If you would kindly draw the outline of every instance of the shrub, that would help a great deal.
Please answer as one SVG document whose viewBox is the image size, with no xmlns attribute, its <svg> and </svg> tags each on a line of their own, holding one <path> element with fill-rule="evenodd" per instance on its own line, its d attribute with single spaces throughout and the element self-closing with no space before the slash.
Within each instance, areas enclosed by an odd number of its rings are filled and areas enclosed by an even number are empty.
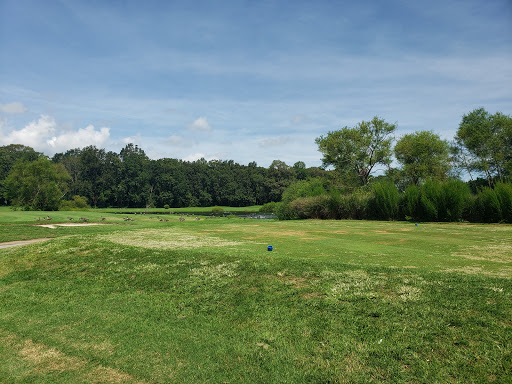
<svg viewBox="0 0 512 384">
<path fill-rule="evenodd" d="M 512 183 L 497 183 L 494 189 L 500 204 L 501 208 L 502 216 L 502 220 L 512 224 Z"/>
<path fill-rule="evenodd" d="M 441 207 L 442 201 L 442 186 L 440 181 L 434 180 L 427 180 L 420 188 L 419 206 L 420 216 L 421 220 L 428 221 L 437 221 L 439 218 L 439 212 Z"/>
<path fill-rule="evenodd" d="M 277 207 L 278 203 L 274 202 L 269 202 L 260 207 L 259 211 L 260 213 L 271 214 L 275 213 L 277 211 Z"/>
<path fill-rule="evenodd" d="M 419 208 L 419 204 L 420 192 L 419 188 L 415 185 L 411 185 L 407 187 L 401 197 L 400 205 L 402 214 L 402 217 L 404 217 L 408 220 L 420 220 Z"/>
<path fill-rule="evenodd" d="M 472 209 L 472 220 L 478 222 L 500 222 L 503 218 L 503 214 L 498 196 L 494 190 L 488 187 L 484 187 L 478 194 L 474 202 Z"/>
<path fill-rule="evenodd" d="M 218 206 L 216 206 L 212 208 L 212 214 L 217 215 L 222 215 L 224 211 L 224 209 Z"/>
<path fill-rule="evenodd" d="M 394 220 L 398 219 L 399 213 L 399 207 L 400 195 L 398 190 L 392 182 L 386 181 L 388 182 L 380 182 L 372 185 L 372 193 L 369 202 L 369 211 L 368 213 L 369 217 L 384 220 Z"/>
<path fill-rule="evenodd" d="M 470 189 L 467 184 L 459 180 L 451 180 L 442 184 L 442 200 L 440 206 L 439 219 L 445 221 L 458 221 L 462 220 L 464 210 L 468 203 L 470 195 Z"/>
<path fill-rule="evenodd" d="M 90 208 L 90 207 L 87 203 L 87 198 L 83 196 L 77 195 L 72 196 L 72 200 L 68 200 L 62 201 L 59 207 L 59 210 L 65 211 L 74 210 L 85 210 Z"/>
</svg>

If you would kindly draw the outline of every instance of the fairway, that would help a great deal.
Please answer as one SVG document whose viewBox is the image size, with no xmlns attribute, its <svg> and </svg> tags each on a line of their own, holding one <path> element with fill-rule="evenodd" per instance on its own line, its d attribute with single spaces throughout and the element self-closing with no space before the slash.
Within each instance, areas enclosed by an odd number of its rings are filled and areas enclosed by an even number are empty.
<svg viewBox="0 0 512 384">
<path fill-rule="evenodd" d="M 40 239 L 44 241 L 0 249 L 0 383 L 306 383 L 425 383 L 512 382 L 512 225 L 454 224 L 364 221 L 282 221 L 233 218 L 186 218 L 181 222 L 178 215 L 167 215 L 169 221 L 161 221 L 157 215 L 131 215 L 133 222 L 107 212 L 55 212 L 47 224 L 34 220 L 48 213 L 0 211 L 0 242 Z M 84 214 L 93 226 L 58 226 Z"/>
</svg>

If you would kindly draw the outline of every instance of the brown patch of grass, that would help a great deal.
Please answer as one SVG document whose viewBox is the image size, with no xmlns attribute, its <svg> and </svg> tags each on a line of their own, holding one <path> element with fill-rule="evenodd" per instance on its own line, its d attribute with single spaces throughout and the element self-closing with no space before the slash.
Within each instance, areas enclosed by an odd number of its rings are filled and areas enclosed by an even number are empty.
<svg viewBox="0 0 512 384">
<path fill-rule="evenodd" d="M 311 293 L 304 294 L 301 296 L 305 299 L 320 299 L 325 298 L 325 295 L 321 294 L 317 292 L 309 292 Z"/>
<path fill-rule="evenodd" d="M 114 368 L 99 366 L 91 362 L 86 359 L 68 355 L 58 349 L 46 346 L 40 343 L 36 343 L 30 339 L 24 340 L 18 336 L 0 329 L 0 343 L 5 347 L 12 351 L 12 355 L 17 357 L 26 363 L 26 375 L 42 375 L 34 380 L 37 382 L 45 382 L 44 378 L 46 374 L 54 372 L 60 373 L 74 371 L 75 382 L 104 383 L 146 383 L 143 381 L 139 380 L 128 374 Z M 103 345 L 99 344 L 97 348 L 110 348 L 110 345 Z"/>
<path fill-rule="evenodd" d="M 53 348 L 50 348 L 43 345 L 32 342 L 32 340 L 26 340 L 23 344 L 22 348 L 19 352 L 20 356 L 29 361 L 35 366 L 34 371 L 41 373 L 52 371 L 65 372 L 63 371 L 77 370 L 81 368 L 85 365 L 85 361 L 76 357 L 68 356 L 61 352 Z"/>
<path fill-rule="evenodd" d="M 512 244 L 505 244 L 500 244 L 484 246 L 471 246 L 460 252 L 456 252 L 451 255 L 464 258 L 471 260 L 485 261 L 489 261 L 499 263 L 506 263 L 504 264 L 512 263 Z"/>
<path fill-rule="evenodd" d="M 143 383 L 143 381 L 138 381 L 132 376 L 116 369 L 108 367 L 99 366 L 91 371 L 87 376 L 90 383 L 98 384 L 103 383 L 115 384 L 118 383 Z"/>
<path fill-rule="evenodd" d="M 444 269 L 441 271 L 450 273 L 455 272 L 459 272 L 469 274 L 478 274 L 496 277 L 499 277 L 511 279 L 512 277 L 512 268 L 506 267 L 503 268 L 498 271 L 485 271 L 482 267 L 470 266 L 465 267 Z"/>
</svg>

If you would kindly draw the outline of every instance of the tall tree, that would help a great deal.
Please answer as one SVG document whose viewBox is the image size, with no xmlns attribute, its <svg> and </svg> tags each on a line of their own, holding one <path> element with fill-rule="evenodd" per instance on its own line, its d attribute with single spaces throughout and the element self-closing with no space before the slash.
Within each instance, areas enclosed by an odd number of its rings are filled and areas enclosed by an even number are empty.
<svg viewBox="0 0 512 384">
<path fill-rule="evenodd" d="M 393 139 L 392 135 L 396 128 L 396 124 L 390 124 L 375 116 L 372 120 L 359 122 L 354 128 L 345 127 L 340 130 L 330 132 L 325 136 L 321 136 L 315 140 L 323 157 L 322 161 L 324 166 L 331 165 L 346 178 L 350 178 L 357 177 L 362 185 L 367 184 L 371 175 L 377 165 L 380 164 L 387 167 L 391 162 L 391 144 Z"/>
<path fill-rule="evenodd" d="M 64 167 L 60 164 L 54 164 L 43 156 L 35 161 L 29 162 L 20 161 L 15 164 L 5 181 L 5 197 L 13 205 L 35 210 L 57 210 L 62 199 L 66 191 L 68 181 L 70 177 Z"/>
<path fill-rule="evenodd" d="M 36 151 L 32 148 L 24 145 L 18 144 L 12 144 L 0 147 L 0 196 L 3 196 L 5 192 L 4 179 L 6 178 L 16 162 L 21 161 L 34 161 L 38 159 L 42 154 Z M 6 202 L 3 199 L 2 202 Z"/>
<path fill-rule="evenodd" d="M 402 166 L 402 174 L 405 178 L 407 183 L 419 184 L 427 179 L 445 179 L 451 167 L 450 162 L 450 158 L 449 145 L 447 141 L 443 140 L 435 133 L 428 131 L 419 131 L 414 133 L 404 135 L 399 139 L 394 148 L 395 155 L 398 161 Z"/>
<path fill-rule="evenodd" d="M 484 108 L 478 108 L 463 117 L 455 137 L 455 142 L 454 151 L 461 167 L 465 168 L 470 172 L 475 172 L 479 174 L 484 174 L 488 180 L 489 184 L 492 184 L 495 178 L 503 181 L 512 175 L 512 116 L 508 116 L 498 112 L 492 115 L 487 112 Z"/>
</svg>

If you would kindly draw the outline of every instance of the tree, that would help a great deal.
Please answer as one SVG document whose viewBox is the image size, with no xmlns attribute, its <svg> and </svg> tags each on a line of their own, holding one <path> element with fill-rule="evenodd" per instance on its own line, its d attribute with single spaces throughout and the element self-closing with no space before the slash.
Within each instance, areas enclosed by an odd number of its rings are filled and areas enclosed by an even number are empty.
<svg viewBox="0 0 512 384">
<path fill-rule="evenodd" d="M 366 185 L 377 164 L 388 166 L 391 162 L 391 143 L 393 139 L 392 134 L 396 128 L 396 124 L 390 124 L 375 116 L 371 121 L 363 121 L 359 123 L 353 128 L 345 127 L 340 130 L 330 132 L 325 136 L 321 136 L 315 140 L 319 147 L 319 151 L 323 154 L 323 165 L 327 166 L 331 165 L 346 178 L 358 178 L 361 185 Z"/>
<path fill-rule="evenodd" d="M 421 131 L 404 135 L 396 144 L 394 149 L 395 155 L 398 161 L 402 166 L 402 173 L 408 183 L 419 184 L 427 179 L 445 179 L 451 167 L 450 160 L 449 145 L 447 141 L 443 140 L 435 133 L 428 131 Z"/>
<path fill-rule="evenodd" d="M 512 175 L 512 117 L 503 114 L 499 112 L 493 115 L 489 114 L 484 108 L 478 108 L 463 117 L 455 137 L 455 143 L 453 150 L 458 161 L 459 166 L 467 170 L 472 178 L 471 172 L 473 171 L 480 174 L 484 174 L 491 186 L 495 178 L 503 181 Z"/>
<path fill-rule="evenodd" d="M 70 177 L 64 167 L 60 164 L 53 164 L 45 157 L 40 157 L 38 160 L 30 162 L 17 162 L 5 180 L 5 198 L 15 206 L 20 206 L 26 209 L 41 210 L 57 210 L 62 199 L 66 191 L 68 181 Z"/>
<path fill-rule="evenodd" d="M 42 154 L 27 146 L 19 144 L 11 144 L 9 145 L 0 147 L 0 196 L 3 196 L 5 192 L 5 187 L 3 181 L 8 175 L 14 165 L 18 161 L 34 161 L 38 159 Z"/>
</svg>

